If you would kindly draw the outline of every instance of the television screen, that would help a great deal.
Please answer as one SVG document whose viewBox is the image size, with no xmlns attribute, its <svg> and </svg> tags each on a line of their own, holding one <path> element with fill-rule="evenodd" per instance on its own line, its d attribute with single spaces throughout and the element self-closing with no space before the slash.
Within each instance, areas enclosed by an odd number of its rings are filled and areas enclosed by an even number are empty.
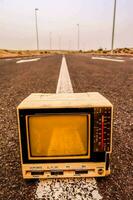
<svg viewBox="0 0 133 200">
<path fill-rule="evenodd" d="M 88 141 L 89 143 L 88 124 L 89 120 L 88 119 L 89 116 L 84 114 L 79 115 L 75 114 L 72 115 L 68 114 L 66 115 L 62 114 L 58 115 L 54 114 L 55 115 L 32 115 L 27 117 L 27 127 L 28 131 L 27 138 L 28 139 L 30 156 L 31 158 L 38 157 L 53 157 L 82 156 L 88 155 Z"/>
</svg>

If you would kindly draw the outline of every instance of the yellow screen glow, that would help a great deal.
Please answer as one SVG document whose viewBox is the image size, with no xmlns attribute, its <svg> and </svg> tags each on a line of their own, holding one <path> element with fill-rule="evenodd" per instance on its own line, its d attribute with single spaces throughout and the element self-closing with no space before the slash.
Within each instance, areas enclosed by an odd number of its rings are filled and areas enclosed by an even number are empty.
<svg viewBox="0 0 133 200">
<path fill-rule="evenodd" d="M 29 116 L 28 119 L 28 130 L 30 147 L 31 155 L 36 157 L 38 156 L 45 157 L 64 156 L 86 155 L 88 151 L 87 148 L 87 115 L 47 115 L 43 116 Z"/>
</svg>

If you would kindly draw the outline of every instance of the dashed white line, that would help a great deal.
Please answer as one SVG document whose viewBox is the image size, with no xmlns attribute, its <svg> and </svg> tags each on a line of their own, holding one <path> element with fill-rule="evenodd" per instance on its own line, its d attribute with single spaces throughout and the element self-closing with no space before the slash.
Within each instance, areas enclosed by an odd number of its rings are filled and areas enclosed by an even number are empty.
<svg viewBox="0 0 133 200">
<path fill-rule="evenodd" d="M 25 59 L 17 61 L 16 63 L 20 63 L 31 62 L 40 60 L 40 58 L 36 58 L 32 59 Z"/>
<path fill-rule="evenodd" d="M 75 179 L 70 178 L 66 178 L 64 179 L 52 179 L 40 180 L 38 183 L 36 193 L 36 199 L 48 199 L 48 198 L 52 200 L 53 199 L 57 200 L 58 199 L 82 199 L 87 200 L 85 199 L 94 200 L 100 200 L 103 198 L 102 197 L 99 193 L 97 185 L 95 178 L 73 178 Z M 56 93 L 71 93 L 74 91 L 73 90 L 69 74 L 67 66 L 65 57 L 63 57 L 58 81 Z M 79 192 L 81 195 L 81 196 L 78 194 Z"/>
<path fill-rule="evenodd" d="M 123 57 L 115 57 L 118 59 L 123 59 Z"/>
<path fill-rule="evenodd" d="M 125 62 L 125 60 L 116 59 L 104 57 L 92 57 L 92 59 L 99 60 L 104 60 L 118 62 Z"/>
</svg>

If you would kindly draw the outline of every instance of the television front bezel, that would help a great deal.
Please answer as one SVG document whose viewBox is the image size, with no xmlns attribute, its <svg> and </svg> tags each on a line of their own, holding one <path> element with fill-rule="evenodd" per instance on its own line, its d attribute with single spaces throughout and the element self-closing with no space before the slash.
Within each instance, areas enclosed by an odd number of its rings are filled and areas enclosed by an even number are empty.
<svg viewBox="0 0 133 200">
<path fill-rule="evenodd" d="M 18 108 L 17 115 L 18 113 L 18 121 L 20 148 L 21 160 L 21 164 L 39 164 L 58 163 L 67 163 L 67 162 L 71 163 L 75 163 L 82 162 L 82 163 L 89 162 L 101 162 L 105 161 L 105 156 L 106 158 L 105 152 L 94 152 L 94 148 L 93 144 L 94 138 L 93 139 L 94 129 L 94 107 L 82 108 L 41 108 L 37 107 L 35 108 Z M 36 160 L 29 160 L 28 155 L 27 146 L 26 127 L 26 121 L 25 119 L 26 115 L 32 115 L 41 114 L 43 113 L 47 114 L 52 113 L 61 113 L 65 114 L 70 113 L 76 114 L 74 113 L 80 114 L 78 113 L 90 114 L 90 159 L 89 157 L 85 159 L 79 157 L 76 159 L 69 159 L 63 158 L 65 159 L 61 159 L 51 160 L 53 159 L 45 160 L 38 159 Z"/>
</svg>

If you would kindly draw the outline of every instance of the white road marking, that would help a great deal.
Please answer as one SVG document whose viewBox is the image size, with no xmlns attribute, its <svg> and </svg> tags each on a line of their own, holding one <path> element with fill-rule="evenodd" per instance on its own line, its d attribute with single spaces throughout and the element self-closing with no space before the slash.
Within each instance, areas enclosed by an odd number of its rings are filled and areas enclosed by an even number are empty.
<svg viewBox="0 0 133 200">
<path fill-rule="evenodd" d="M 25 59 L 17 61 L 16 63 L 20 63 L 31 62 L 40 60 L 40 58 L 35 58 L 31 59 Z"/>
<path fill-rule="evenodd" d="M 38 187 L 36 193 L 36 199 L 48 199 L 53 200 L 51 199 L 60 200 L 67 200 L 65 199 L 80 200 L 82 199 L 87 200 L 101 200 L 102 198 L 98 191 L 95 179 L 93 178 L 88 179 L 82 178 L 66 178 L 64 179 L 53 179 L 41 180 L 38 185 Z"/>
<path fill-rule="evenodd" d="M 35 198 L 38 199 L 56 199 L 54 200 L 61 199 L 82 199 L 87 200 L 85 199 L 92 200 L 101 200 L 102 198 L 103 197 L 99 194 L 97 184 L 95 178 L 67 178 L 63 179 L 53 179 L 39 180 L 37 187 L 36 194 Z M 74 91 L 73 90 L 69 74 L 67 66 L 65 57 L 63 55 L 62 62 L 59 76 L 56 93 L 71 93 Z M 80 193 L 81 195 L 81 196 L 79 195 Z M 74 188 L 74 193 L 73 191 Z"/>
<path fill-rule="evenodd" d="M 73 90 L 69 74 L 67 66 L 65 57 L 62 58 L 62 63 L 61 65 L 59 77 L 57 86 L 56 93 L 73 93 Z"/>
<path fill-rule="evenodd" d="M 23 58 L 17 57 L 19 58 L 14 58 L 17 60 L 21 60 Z"/>
<path fill-rule="evenodd" d="M 117 57 L 115 58 L 122 59 L 123 59 L 123 57 Z"/>
<path fill-rule="evenodd" d="M 113 59 L 114 58 L 101 57 L 92 57 L 92 59 L 99 60 L 104 60 L 118 62 L 125 62 L 125 60 Z"/>
</svg>

